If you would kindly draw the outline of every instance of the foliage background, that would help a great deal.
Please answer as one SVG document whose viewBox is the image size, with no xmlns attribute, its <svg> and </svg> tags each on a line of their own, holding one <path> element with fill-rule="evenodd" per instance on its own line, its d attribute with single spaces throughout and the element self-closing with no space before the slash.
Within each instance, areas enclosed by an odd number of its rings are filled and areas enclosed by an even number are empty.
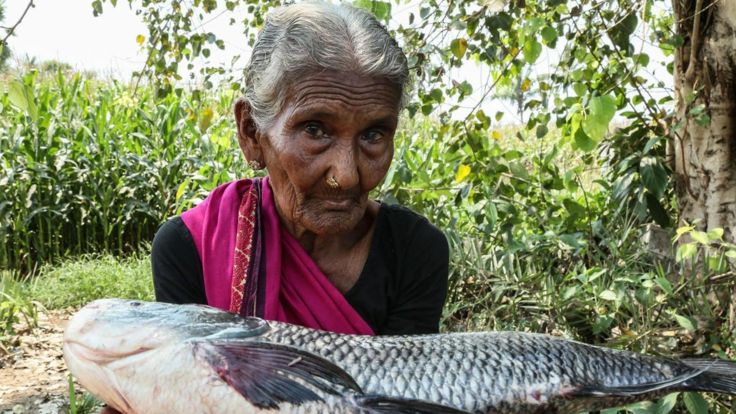
<svg viewBox="0 0 736 414">
<path fill-rule="evenodd" d="M 670 94 L 652 98 L 661 85 L 650 74 L 655 63 L 633 41 L 643 36 L 669 57 L 682 41 L 672 30 L 672 21 L 661 1 L 513 1 L 500 9 L 497 2 L 441 1 L 423 2 L 409 22 L 390 21 L 393 2 L 357 1 L 387 23 L 406 50 L 416 79 L 415 98 L 407 111 L 396 139 L 396 158 L 385 180 L 375 193 L 376 198 L 409 206 L 444 230 L 452 246 L 451 289 L 443 321 L 445 330 L 512 329 L 548 332 L 598 344 L 660 354 L 733 356 L 733 326 L 728 310 L 735 273 L 727 258 L 736 259 L 736 248 L 722 240 L 722 232 L 701 233 L 689 226 L 677 230 L 665 137 L 673 129 Z M 47 307 L 75 306 L 97 296 L 150 296 L 150 277 L 143 264 L 147 247 L 159 223 L 197 202 L 218 184 L 252 174 L 238 153 L 230 111 L 238 94 L 238 78 L 230 68 L 193 64 L 224 44 L 213 34 L 197 32 L 197 22 L 215 13 L 239 9 L 235 24 L 243 24 L 250 39 L 273 2 L 240 2 L 143 0 L 130 2 L 144 14 L 150 31 L 141 41 L 147 47 L 149 64 L 134 84 L 102 81 L 56 64 L 26 68 L 4 75 L 0 111 L 0 267 L 10 271 L 3 279 L 3 339 L 12 337 L 15 323 L 35 308 L 21 297 L 39 299 Z M 480 96 L 488 99 L 498 90 L 508 90 L 524 113 L 524 125 L 508 125 L 502 112 L 486 111 L 480 103 L 459 116 L 473 90 L 469 83 L 448 75 L 448 69 L 469 62 L 486 65 L 491 75 Z M 665 413 L 673 410 L 731 412 L 735 404 L 726 398 L 707 402 L 694 393 L 628 408 L 630 412 Z M 92 253 L 134 257 L 122 269 L 94 272 L 100 262 L 112 267 L 109 256 L 65 262 L 69 258 Z M 545 49 L 560 56 L 550 71 L 531 70 Z M 190 74 L 201 81 L 201 88 L 183 88 L 178 84 L 186 66 L 203 68 Z M 671 239 L 687 235 L 692 241 L 674 251 Z M 92 1 L 96 14 L 117 2 Z M 706 116 L 694 107 L 692 116 L 707 123 Z"/>
</svg>

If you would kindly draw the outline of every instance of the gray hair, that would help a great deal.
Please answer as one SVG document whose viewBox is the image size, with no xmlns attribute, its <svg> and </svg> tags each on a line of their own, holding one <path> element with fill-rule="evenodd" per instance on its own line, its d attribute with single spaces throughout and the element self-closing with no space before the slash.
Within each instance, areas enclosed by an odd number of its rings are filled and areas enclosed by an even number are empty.
<svg viewBox="0 0 736 414">
<path fill-rule="evenodd" d="M 385 28 L 369 12 L 349 6 L 317 2 L 306 2 L 278 8 L 269 13 L 255 43 L 245 77 L 245 100 L 250 104 L 252 117 L 259 129 L 268 128 L 282 108 L 289 88 L 296 79 L 325 70 L 334 70 L 355 73 L 359 75 L 385 79 L 396 85 L 401 94 L 400 108 L 405 104 L 409 86 L 409 75 L 406 57 L 401 49 Z"/>
</svg>

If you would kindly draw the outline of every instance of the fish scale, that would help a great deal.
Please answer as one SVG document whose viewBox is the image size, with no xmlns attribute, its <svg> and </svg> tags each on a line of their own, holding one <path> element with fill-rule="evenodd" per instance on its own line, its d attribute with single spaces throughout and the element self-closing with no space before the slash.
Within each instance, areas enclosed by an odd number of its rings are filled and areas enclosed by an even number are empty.
<svg viewBox="0 0 736 414">
<path fill-rule="evenodd" d="M 597 410 L 653 398 L 675 391 L 706 391 L 736 394 L 736 363 L 722 360 L 678 360 L 598 347 L 540 334 L 513 332 L 493 332 L 381 337 L 341 335 L 255 318 L 245 318 L 204 306 L 178 305 L 109 299 L 91 303 L 74 315 L 65 333 L 65 358 L 72 373 L 89 389 L 105 401 L 127 413 L 210 412 L 226 413 L 275 412 L 304 413 L 366 413 L 458 414 L 462 412 L 497 414 L 536 413 L 571 413 Z M 152 389 L 169 390 L 159 395 Z"/>
<path fill-rule="evenodd" d="M 512 332 L 499 332 L 370 339 L 309 330 L 291 325 L 272 322 L 271 329 L 262 339 L 305 349 L 322 356 L 338 364 L 342 361 L 351 361 L 343 367 L 363 388 L 364 392 L 380 394 L 396 392 L 407 398 L 427 399 L 473 412 L 494 412 L 500 409 L 510 413 L 521 413 L 547 406 L 539 403 L 529 391 L 537 389 L 543 394 L 551 396 L 549 405 L 562 412 L 600 408 L 597 404 L 580 406 L 581 402 L 565 401 L 560 389 L 563 384 L 573 387 L 578 384 L 602 383 L 608 386 L 627 385 L 633 380 L 643 383 L 654 383 L 682 374 L 663 364 L 656 358 L 648 357 L 646 365 L 639 354 L 600 348 L 543 335 Z M 462 367 L 471 361 L 481 362 L 472 369 Z M 559 378 L 559 383 L 549 383 L 550 376 Z M 387 371 L 381 366 L 390 366 L 398 369 Z M 493 393 L 489 390 L 513 390 Z M 380 351 L 380 362 L 375 361 Z M 466 398 L 474 393 L 476 398 Z"/>
</svg>

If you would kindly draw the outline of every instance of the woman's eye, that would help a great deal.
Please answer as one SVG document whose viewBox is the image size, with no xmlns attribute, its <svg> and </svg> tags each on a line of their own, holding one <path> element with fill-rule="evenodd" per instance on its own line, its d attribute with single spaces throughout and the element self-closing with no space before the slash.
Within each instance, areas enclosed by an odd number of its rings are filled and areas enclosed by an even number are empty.
<svg viewBox="0 0 736 414">
<path fill-rule="evenodd" d="M 309 123 L 305 125 L 304 129 L 306 133 L 314 137 L 315 138 L 322 138 L 326 136 L 326 134 L 320 125 L 315 123 Z"/>
<path fill-rule="evenodd" d="M 372 130 L 363 134 L 362 139 L 365 141 L 372 143 L 381 140 L 384 136 L 383 132 L 376 130 Z"/>
</svg>

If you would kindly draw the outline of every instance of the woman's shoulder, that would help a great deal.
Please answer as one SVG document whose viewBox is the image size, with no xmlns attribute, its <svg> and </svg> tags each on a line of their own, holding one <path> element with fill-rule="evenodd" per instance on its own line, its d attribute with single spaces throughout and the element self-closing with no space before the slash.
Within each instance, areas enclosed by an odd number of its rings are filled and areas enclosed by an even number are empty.
<svg viewBox="0 0 736 414">
<path fill-rule="evenodd" d="M 408 233 L 419 231 L 419 232 L 440 235 L 444 238 L 444 234 L 424 216 L 415 212 L 409 208 L 398 204 L 390 204 L 382 203 L 380 207 L 379 214 L 382 224 L 395 228 L 399 230 L 403 230 Z"/>
<path fill-rule="evenodd" d="M 389 243 L 401 250 L 408 249 L 423 249 L 428 248 L 433 251 L 440 251 L 444 252 L 449 249 L 447 240 L 443 232 L 425 217 L 402 205 L 382 203 L 379 212 L 379 216 L 376 230 L 381 234 L 383 239 L 390 238 L 393 243 Z"/>
</svg>

